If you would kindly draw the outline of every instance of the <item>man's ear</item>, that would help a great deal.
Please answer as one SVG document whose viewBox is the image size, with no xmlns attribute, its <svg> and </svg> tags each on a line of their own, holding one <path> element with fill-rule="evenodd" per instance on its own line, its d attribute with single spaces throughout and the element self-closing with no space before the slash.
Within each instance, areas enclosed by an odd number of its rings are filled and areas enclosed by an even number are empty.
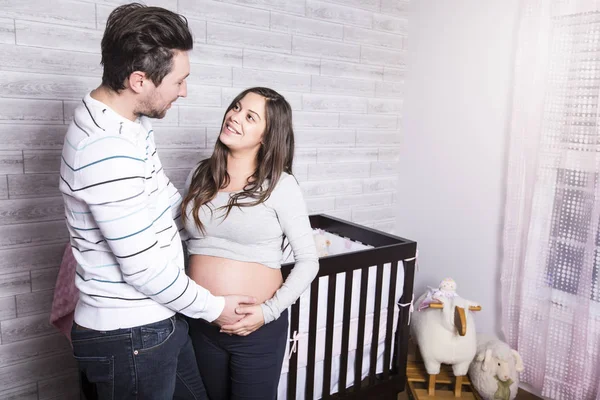
<svg viewBox="0 0 600 400">
<path fill-rule="evenodd" d="M 144 84 L 148 84 L 145 73 L 140 71 L 133 71 L 129 76 L 126 82 L 126 86 L 136 93 L 141 93 L 144 89 Z"/>
</svg>

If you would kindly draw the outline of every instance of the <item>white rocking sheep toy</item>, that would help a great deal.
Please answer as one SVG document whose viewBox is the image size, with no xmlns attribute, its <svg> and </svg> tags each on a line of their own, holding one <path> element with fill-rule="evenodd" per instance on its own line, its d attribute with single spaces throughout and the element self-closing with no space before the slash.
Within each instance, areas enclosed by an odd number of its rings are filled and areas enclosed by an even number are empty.
<svg viewBox="0 0 600 400">
<path fill-rule="evenodd" d="M 412 317 L 413 321 L 411 325 L 413 336 L 419 347 L 427 372 L 430 376 L 430 386 L 435 384 L 435 375 L 440 374 L 440 364 L 450 364 L 457 379 L 457 386 L 461 384 L 463 376 L 467 374 L 471 362 L 475 356 L 477 347 L 475 322 L 471 312 L 480 310 L 480 306 L 476 303 L 465 299 L 454 293 L 452 296 L 434 296 L 435 302 L 429 303 L 428 307 L 414 313 Z M 425 293 L 416 301 L 418 305 L 429 301 L 430 293 Z M 448 279 L 441 282 L 447 284 Z"/>
<path fill-rule="evenodd" d="M 516 350 L 512 349 L 505 343 L 496 338 L 485 335 L 479 335 L 477 338 L 477 354 L 470 366 L 469 370 L 469 374 L 472 384 L 484 400 L 514 400 L 517 394 L 519 383 L 519 377 L 518 373 L 524 371 L 523 363 L 519 354 Z"/>
</svg>

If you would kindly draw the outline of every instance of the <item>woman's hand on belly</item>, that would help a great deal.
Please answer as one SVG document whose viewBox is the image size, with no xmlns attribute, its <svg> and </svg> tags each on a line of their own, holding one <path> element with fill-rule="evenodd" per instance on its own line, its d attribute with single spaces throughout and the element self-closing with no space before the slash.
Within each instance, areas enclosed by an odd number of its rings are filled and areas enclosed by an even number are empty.
<svg viewBox="0 0 600 400">
<path fill-rule="evenodd" d="M 247 306 L 240 306 L 236 308 L 236 313 L 240 315 L 244 315 L 241 320 L 231 325 L 223 325 L 221 328 L 221 332 L 229 334 L 235 334 L 241 336 L 246 336 L 255 331 L 264 325 L 264 317 L 261 305 L 249 305 Z"/>
</svg>

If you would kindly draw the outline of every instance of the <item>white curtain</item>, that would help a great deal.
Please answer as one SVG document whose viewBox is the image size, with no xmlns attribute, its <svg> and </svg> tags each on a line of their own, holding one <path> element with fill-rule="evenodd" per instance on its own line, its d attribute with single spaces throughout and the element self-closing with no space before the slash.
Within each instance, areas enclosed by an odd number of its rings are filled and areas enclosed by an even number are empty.
<svg viewBox="0 0 600 400">
<path fill-rule="evenodd" d="M 569 0 L 522 0 L 515 69 L 515 82 L 511 122 L 503 246 L 503 268 L 501 276 L 503 313 L 503 328 L 508 342 L 520 352 L 526 365 L 521 379 L 551 399 L 600 400 L 600 289 L 599 285 L 600 245 L 600 7 L 599 1 Z"/>
</svg>

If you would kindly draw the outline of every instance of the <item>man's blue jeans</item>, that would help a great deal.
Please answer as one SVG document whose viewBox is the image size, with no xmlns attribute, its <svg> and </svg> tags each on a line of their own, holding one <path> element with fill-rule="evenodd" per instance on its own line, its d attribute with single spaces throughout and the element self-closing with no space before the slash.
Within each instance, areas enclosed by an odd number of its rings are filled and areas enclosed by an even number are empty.
<svg viewBox="0 0 600 400">
<path fill-rule="evenodd" d="M 168 319 L 139 327 L 109 331 L 97 331 L 84 328 L 74 324 L 71 333 L 74 356 L 78 363 L 80 371 L 94 387 L 99 400 L 128 400 L 132 399 L 155 400 L 203 400 L 208 399 L 202 380 L 199 374 L 195 356 L 191 341 L 188 335 L 188 324 L 181 316 L 174 316 Z"/>
</svg>

